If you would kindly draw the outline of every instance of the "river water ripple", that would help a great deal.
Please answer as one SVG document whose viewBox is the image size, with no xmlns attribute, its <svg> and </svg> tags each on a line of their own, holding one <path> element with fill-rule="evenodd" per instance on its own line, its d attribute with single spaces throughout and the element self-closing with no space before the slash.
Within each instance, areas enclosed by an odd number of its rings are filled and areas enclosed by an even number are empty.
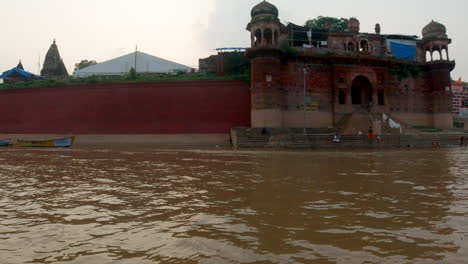
<svg viewBox="0 0 468 264">
<path fill-rule="evenodd" d="M 90 149 L 42 150 L 13 148 L 0 151 L 0 264 L 31 263 L 294 263 L 467 263 L 468 255 L 468 152 L 464 150 L 423 150 L 376 152 L 258 152 L 153 150 L 149 149 Z"/>
</svg>

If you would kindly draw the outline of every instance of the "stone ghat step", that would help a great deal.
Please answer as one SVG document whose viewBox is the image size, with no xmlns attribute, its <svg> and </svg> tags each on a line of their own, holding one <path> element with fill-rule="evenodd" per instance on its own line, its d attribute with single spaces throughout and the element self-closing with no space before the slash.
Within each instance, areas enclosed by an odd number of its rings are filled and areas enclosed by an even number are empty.
<svg viewBox="0 0 468 264">
<path fill-rule="evenodd" d="M 346 135 L 340 136 L 341 143 L 333 143 L 333 135 L 285 135 L 266 137 L 240 137 L 238 146 L 242 148 L 290 148 L 297 149 L 320 148 L 350 148 L 354 147 L 365 148 L 389 148 L 412 147 L 426 148 L 435 146 L 446 147 L 455 147 L 460 146 L 460 138 L 467 134 L 451 135 L 435 135 L 419 134 L 421 135 L 381 136 L 377 137 L 371 141 L 367 136 L 360 136 Z M 468 138 L 465 142 L 467 144 Z"/>
</svg>

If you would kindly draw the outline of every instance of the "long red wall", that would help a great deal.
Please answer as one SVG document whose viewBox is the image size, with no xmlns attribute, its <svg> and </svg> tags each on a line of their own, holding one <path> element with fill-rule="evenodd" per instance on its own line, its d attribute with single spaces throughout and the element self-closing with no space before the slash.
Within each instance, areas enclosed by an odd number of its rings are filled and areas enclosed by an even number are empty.
<svg viewBox="0 0 468 264">
<path fill-rule="evenodd" d="M 185 134 L 221 134 L 228 133 L 232 127 L 245 126 L 250 126 L 250 94 L 248 81 L 182 81 L 180 82 L 121 83 L 83 85 L 60 87 L 18 89 L 0 92 L 0 133 L 5 134 Z"/>
</svg>

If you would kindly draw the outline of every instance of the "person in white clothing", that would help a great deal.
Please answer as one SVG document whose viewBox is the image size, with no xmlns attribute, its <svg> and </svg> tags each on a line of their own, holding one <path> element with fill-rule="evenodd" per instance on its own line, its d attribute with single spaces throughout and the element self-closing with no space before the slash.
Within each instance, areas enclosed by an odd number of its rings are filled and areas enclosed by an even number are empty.
<svg viewBox="0 0 468 264">
<path fill-rule="evenodd" d="M 334 139 L 333 137 L 333 142 L 336 143 L 340 143 L 340 139 L 338 134 L 335 134 Z"/>
</svg>

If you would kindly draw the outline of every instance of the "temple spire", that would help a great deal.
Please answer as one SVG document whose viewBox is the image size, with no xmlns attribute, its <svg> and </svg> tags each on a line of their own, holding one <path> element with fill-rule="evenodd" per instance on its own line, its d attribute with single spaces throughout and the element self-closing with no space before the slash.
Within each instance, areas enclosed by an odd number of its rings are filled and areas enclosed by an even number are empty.
<svg viewBox="0 0 468 264">
<path fill-rule="evenodd" d="M 20 60 L 18 65 L 15 67 L 19 69 L 24 70 L 24 68 L 22 64 L 21 60 Z"/>
<path fill-rule="evenodd" d="M 54 39 L 53 43 L 50 47 L 46 55 L 44 62 L 43 68 L 41 71 L 41 75 L 45 77 L 50 77 L 54 78 L 61 77 L 68 77 L 68 72 L 60 55 L 55 39 Z"/>
</svg>

